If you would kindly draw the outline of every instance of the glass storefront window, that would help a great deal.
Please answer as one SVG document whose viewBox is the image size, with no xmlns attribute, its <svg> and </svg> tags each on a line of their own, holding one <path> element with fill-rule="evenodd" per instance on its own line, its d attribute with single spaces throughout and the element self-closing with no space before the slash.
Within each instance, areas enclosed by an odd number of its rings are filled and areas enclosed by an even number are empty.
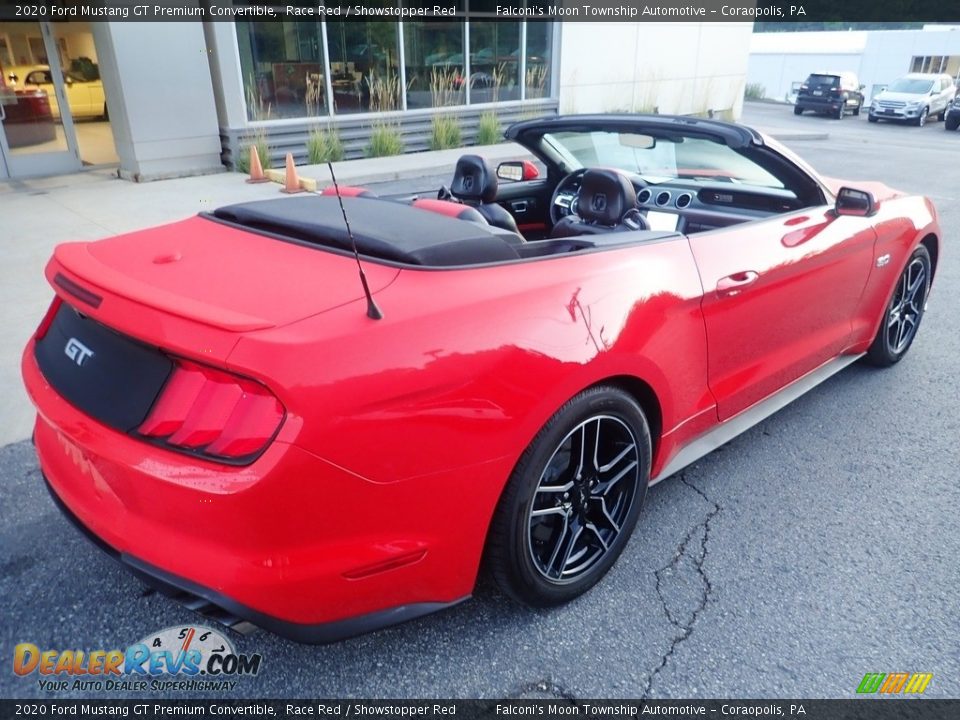
<svg viewBox="0 0 960 720">
<path fill-rule="evenodd" d="M 321 23 L 311 21 L 291 22 L 270 22 L 236 21 L 248 119 L 253 120 L 329 115 L 326 98 Z"/>
<path fill-rule="evenodd" d="M 526 32 L 526 79 L 526 99 L 544 98 L 550 96 L 552 90 L 551 85 L 552 23 L 544 22 L 528 22 Z"/>
<path fill-rule="evenodd" d="M 404 22 L 391 21 L 236 21 L 236 27 L 248 119 L 254 121 L 455 106 L 543 98 L 551 96 L 551 54 L 553 39 L 553 22 L 507 22 L 495 19 L 496 0 L 471 0 L 469 30 L 463 18 Z M 394 6 L 411 0 L 367 0 L 372 3 Z M 457 12 L 463 13 L 467 0 L 452 0 Z"/>
<path fill-rule="evenodd" d="M 520 35 L 521 23 L 516 23 L 481 21 L 472 21 L 470 25 L 470 103 L 485 103 L 520 99 Z"/>
<path fill-rule="evenodd" d="M 462 105 L 465 101 L 465 88 L 464 23 L 460 21 L 413 21 L 404 23 L 405 64 L 408 109 Z"/>
<path fill-rule="evenodd" d="M 402 108 L 402 90 L 399 69 L 399 47 L 397 22 L 352 22 L 331 22 L 327 24 L 331 80 L 334 98 L 334 110 L 336 114 L 398 110 Z"/>
</svg>

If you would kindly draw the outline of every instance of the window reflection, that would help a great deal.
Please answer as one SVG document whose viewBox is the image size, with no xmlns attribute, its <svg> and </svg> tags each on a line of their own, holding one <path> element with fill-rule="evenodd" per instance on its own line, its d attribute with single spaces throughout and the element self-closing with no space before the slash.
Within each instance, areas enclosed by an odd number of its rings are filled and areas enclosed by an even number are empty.
<svg viewBox="0 0 960 720">
<path fill-rule="evenodd" d="M 470 65 L 471 103 L 481 103 L 520 99 L 520 23 L 477 21 L 470 24 Z"/>
<path fill-rule="evenodd" d="M 248 119 L 255 120 L 295 117 L 305 117 L 328 114 L 324 76 L 321 25 L 316 22 L 267 22 L 237 21 L 237 30 L 247 107 Z"/>
<path fill-rule="evenodd" d="M 236 26 L 248 120 L 265 120 L 453 106 L 544 98 L 551 95 L 550 65 L 553 35 L 551 22 L 510 22 L 494 20 L 492 0 L 471 0 L 469 33 L 462 17 L 446 20 L 406 20 L 401 27 L 396 21 L 270 21 L 236 21 Z M 409 0 L 367 0 L 392 6 Z M 458 11 L 464 11 L 465 0 L 453 0 Z"/>
<path fill-rule="evenodd" d="M 464 22 L 460 21 L 442 21 L 436 22 L 414 21 L 404 24 L 405 64 L 407 87 L 407 105 L 408 109 L 462 105 L 465 100 Z"/>
<path fill-rule="evenodd" d="M 550 63 L 552 51 L 552 24 L 545 22 L 527 22 L 526 54 L 526 99 L 550 97 L 551 92 L 550 79 Z"/>
<path fill-rule="evenodd" d="M 402 108 L 402 90 L 399 71 L 399 51 L 397 22 L 330 22 L 328 26 L 328 39 L 330 50 L 330 64 L 335 110 L 336 114 L 398 110 Z"/>
</svg>

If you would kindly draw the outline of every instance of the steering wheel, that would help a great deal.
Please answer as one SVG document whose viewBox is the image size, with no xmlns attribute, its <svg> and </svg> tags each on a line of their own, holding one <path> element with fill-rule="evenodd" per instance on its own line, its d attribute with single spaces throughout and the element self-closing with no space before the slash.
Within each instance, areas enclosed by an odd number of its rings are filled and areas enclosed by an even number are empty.
<svg viewBox="0 0 960 720">
<path fill-rule="evenodd" d="M 555 225 L 563 218 L 576 212 L 576 204 L 579 194 L 581 178 L 588 168 L 584 167 L 574 171 L 565 176 L 558 184 L 552 194 L 549 209 L 551 224 Z"/>
</svg>

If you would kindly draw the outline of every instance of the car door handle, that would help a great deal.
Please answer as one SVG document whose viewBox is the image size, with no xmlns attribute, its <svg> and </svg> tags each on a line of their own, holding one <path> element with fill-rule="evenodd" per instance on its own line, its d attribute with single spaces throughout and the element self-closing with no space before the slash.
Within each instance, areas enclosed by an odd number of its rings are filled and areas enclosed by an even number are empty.
<svg viewBox="0 0 960 720">
<path fill-rule="evenodd" d="M 744 271 L 735 273 L 720 279 L 717 284 L 716 291 L 718 295 L 735 295 L 748 286 L 752 284 L 759 278 L 759 273 L 752 271 Z"/>
</svg>

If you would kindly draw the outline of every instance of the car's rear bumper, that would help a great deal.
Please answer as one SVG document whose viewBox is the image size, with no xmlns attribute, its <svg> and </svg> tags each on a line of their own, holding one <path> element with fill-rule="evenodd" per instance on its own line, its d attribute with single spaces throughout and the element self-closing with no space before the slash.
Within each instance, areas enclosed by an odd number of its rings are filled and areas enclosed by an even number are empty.
<svg viewBox="0 0 960 720">
<path fill-rule="evenodd" d="M 843 98 L 815 99 L 805 97 L 797 99 L 796 106 L 802 110 L 806 111 L 823 112 L 835 111 L 842 107 L 847 107 L 847 102 Z"/>
<path fill-rule="evenodd" d="M 373 631 L 410 620 L 454 606 L 467 598 L 444 603 L 424 602 L 396 607 L 342 620 L 316 624 L 294 623 L 253 609 L 213 589 L 174 575 L 128 554 L 119 552 L 90 530 L 70 509 L 56 493 L 48 480 L 44 478 L 47 489 L 54 502 L 66 518 L 93 543 L 145 582 L 192 610 L 239 632 L 245 632 L 254 625 L 299 642 L 319 644 L 333 642 Z"/>
<path fill-rule="evenodd" d="M 297 640 L 323 642 L 415 617 L 462 600 L 472 592 L 489 517 L 464 515 L 463 522 L 437 512 L 429 501 L 451 478 L 445 475 L 392 483 L 373 483 L 291 444 L 275 441 L 255 463 L 244 467 L 223 466 L 149 445 L 101 424 L 71 406 L 50 387 L 37 366 L 31 341 L 23 355 L 22 370 L 28 393 L 39 411 L 33 435 L 41 470 L 55 496 L 73 519 L 127 565 L 154 580 L 203 599 L 231 614 Z M 490 468 L 459 468 L 457 479 L 477 483 Z"/>
</svg>

